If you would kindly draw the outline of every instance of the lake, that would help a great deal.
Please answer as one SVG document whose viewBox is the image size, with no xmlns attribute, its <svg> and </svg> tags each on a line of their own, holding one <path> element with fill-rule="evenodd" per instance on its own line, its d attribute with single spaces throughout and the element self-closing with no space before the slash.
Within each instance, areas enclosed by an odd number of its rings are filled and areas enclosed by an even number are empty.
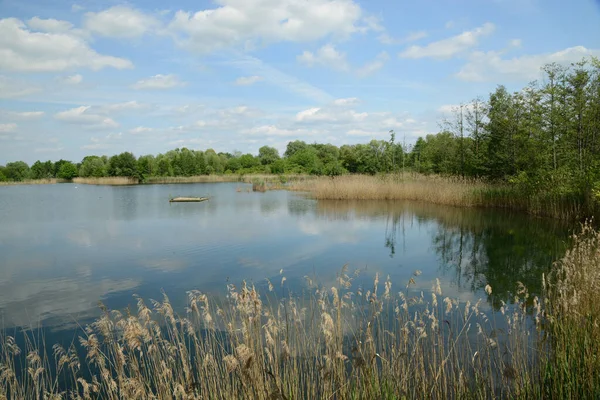
<svg viewBox="0 0 600 400">
<path fill-rule="evenodd" d="M 158 300 L 165 291 L 178 311 L 184 311 L 187 290 L 196 289 L 216 295 L 224 295 L 229 281 L 238 284 L 243 280 L 265 288 L 267 278 L 279 285 L 284 276 L 288 290 L 300 291 L 308 277 L 326 286 L 334 284 L 337 273 L 347 264 L 350 271 L 361 270 L 357 284 L 369 285 L 377 271 L 384 279 L 389 275 L 396 290 L 403 288 L 416 270 L 423 271 L 416 281 L 417 290 L 429 291 L 436 278 L 440 279 L 444 294 L 465 301 L 487 298 L 483 288 L 489 283 L 493 287 L 495 306 L 513 297 L 517 281 L 523 282 L 533 294 L 539 294 L 542 275 L 567 247 L 569 229 L 556 221 L 530 218 L 525 215 L 494 210 L 475 210 L 405 202 L 317 202 L 297 193 L 278 191 L 262 193 L 249 192 L 251 185 L 239 183 L 149 185 L 119 187 L 66 184 L 0 187 L 0 315 L 4 328 L 45 327 L 55 332 L 68 332 L 98 316 L 100 301 L 112 309 L 135 308 L 134 294 Z M 168 203 L 171 196 L 211 196 L 210 201 L 201 203 Z"/>
</svg>

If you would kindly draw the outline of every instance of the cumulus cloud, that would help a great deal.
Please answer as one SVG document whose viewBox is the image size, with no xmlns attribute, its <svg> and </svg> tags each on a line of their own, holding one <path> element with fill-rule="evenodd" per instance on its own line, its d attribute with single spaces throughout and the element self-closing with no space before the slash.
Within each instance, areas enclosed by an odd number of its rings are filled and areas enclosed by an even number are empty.
<svg viewBox="0 0 600 400">
<path fill-rule="evenodd" d="M 51 33 L 65 33 L 70 31 L 74 27 L 71 23 L 67 21 L 58 20 L 54 19 L 44 19 L 37 17 L 33 17 L 27 21 L 27 25 L 32 29 L 37 31 Z"/>
<path fill-rule="evenodd" d="M 161 24 L 156 18 L 140 11 L 126 6 L 114 6 L 100 12 L 89 12 L 85 14 L 84 23 L 84 27 L 91 32 L 95 34 L 107 37 L 122 38 L 130 38 L 139 37 L 158 28 Z"/>
<path fill-rule="evenodd" d="M 476 52 L 472 53 L 467 62 L 456 75 L 457 78 L 466 81 L 482 81 L 495 80 L 500 78 L 504 79 L 521 80 L 523 81 L 537 79 L 540 75 L 540 68 L 546 64 L 554 62 L 563 65 L 569 65 L 570 63 L 580 61 L 582 58 L 592 56 L 600 57 L 600 49 L 588 49 L 582 46 L 576 46 L 552 53 L 536 54 L 524 55 L 519 57 L 507 58 L 503 58 L 503 53 L 498 51 L 480 52 Z"/>
<path fill-rule="evenodd" d="M 176 75 L 170 74 L 164 75 L 158 74 L 149 78 L 140 80 L 131 86 L 133 89 L 140 90 L 161 90 L 184 86 L 188 83 L 180 81 Z"/>
<path fill-rule="evenodd" d="M 260 76 L 254 75 L 255 76 L 242 77 L 238 77 L 240 78 L 236 79 L 235 84 L 241 86 L 247 86 L 252 85 L 264 79 Z"/>
<path fill-rule="evenodd" d="M 74 108 L 65 111 L 59 112 L 54 115 L 54 118 L 58 120 L 66 123 L 79 125 L 86 128 L 95 129 L 107 129 L 119 127 L 119 124 L 109 117 L 92 111 L 90 106 L 82 106 Z"/>
<path fill-rule="evenodd" d="M 70 31 L 49 33 L 33 32 L 20 20 L 15 18 L 0 19 L 0 70 L 24 72 L 49 72 L 62 71 L 75 68 L 89 68 L 93 70 L 97 70 L 107 67 L 119 69 L 133 68 L 132 63 L 128 60 L 121 58 L 99 54 L 89 46 L 85 40 Z"/>
<path fill-rule="evenodd" d="M 139 126 L 129 130 L 129 133 L 135 135 L 145 134 L 154 131 L 154 128 Z"/>
<path fill-rule="evenodd" d="M 346 37 L 360 30 L 359 24 L 362 17 L 362 11 L 359 5 L 352 0 L 303 0 L 301 7 L 296 0 L 220 0 L 218 8 L 201 10 L 195 13 L 178 11 L 169 25 L 169 30 L 175 34 L 180 44 L 198 52 L 208 52 L 216 49 L 233 46 L 247 46 L 257 42 L 263 43 L 290 42 L 308 42 L 330 37 Z"/>
<path fill-rule="evenodd" d="M 338 70 L 348 70 L 349 68 L 346 58 L 346 54 L 337 50 L 332 44 L 327 44 L 318 49 L 316 53 L 305 51 L 301 55 L 297 56 L 297 60 L 301 63 L 311 67 L 319 65 Z"/>
<path fill-rule="evenodd" d="M 432 42 L 424 46 L 410 46 L 404 51 L 400 53 L 400 57 L 413 59 L 426 58 L 447 59 L 462 53 L 478 45 L 480 38 L 491 34 L 495 29 L 494 23 L 486 23 L 483 25 L 473 30 L 464 32 L 458 35 L 438 41 Z"/>
</svg>

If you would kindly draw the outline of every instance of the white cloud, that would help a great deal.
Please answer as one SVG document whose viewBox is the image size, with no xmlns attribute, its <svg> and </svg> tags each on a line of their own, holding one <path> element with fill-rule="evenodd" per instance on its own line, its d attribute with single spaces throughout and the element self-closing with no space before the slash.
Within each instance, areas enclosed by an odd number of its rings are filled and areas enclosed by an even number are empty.
<svg viewBox="0 0 600 400">
<path fill-rule="evenodd" d="M 66 85 L 72 85 L 74 86 L 80 84 L 83 80 L 83 79 L 82 75 L 78 74 L 74 74 L 74 75 L 67 76 L 58 78 L 58 81 Z"/>
<path fill-rule="evenodd" d="M 315 102 L 324 103 L 333 100 L 333 96 L 321 89 L 306 82 L 302 81 L 295 77 L 285 73 L 255 57 L 252 57 L 244 54 L 240 54 L 238 59 L 227 64 L 240 69 L 246 73 L 250 73 L 265 77 L 266 81 L 283 89 L 307 98 Z"/>
<path fill-rule="evenodd" d="M 455 25 L 455 21 L 451 20 L 445 23 L 445 28 L 448 29 L 452 29 Z"/>
<path fill-rule="evenodd" d="M 375 60 L 369 62 L 357 70 L 356 72 L 359 77 L 365 77 L 372 74 L 382 68 L 389 59 L 389 54 L 385 51 L 378 54 Z"/>
<path fill-rule="evenodd" d="M 188 83 L 180 81 L 176 75 L 170 74 L 165 75 L 159 74 L 146 79 L 141 80 L 130 86 L 134 89 L 139 90 L 144 90 L 148 89 L 155 90 L 161 90 L 184 86 Z"/>
<path fill-rule="evenodd" d="M 152 132 L 155 129 L 148 127 L 139 126 L 135 128 L 129 130 L 129 133 L 135 135 L 143 134 Z"/>
<path fill-rule="evenodd" d="M 54 117 L 56 119 L 67 123 L 79 125 L 92 129 L 104 129 L 115 128 L 119 126 L 119 124 L 109 117 L 90 111 L 90 106 L 81 106 L 79 107 L 56 113 Z"/>
<path fill-rule="evenodd" d="M 63 150 L 64 148 L 61 146 L 56 146 L 58 147 L 53 147 L 35 148 L 34 151 L 36 153 L 57 153 Z"/>
<path fill-rule="evenodd" d="M 353 98 L 343 98 L 334 100 L 332 103 L 337 106 L 349 106 L 356 105 L 360 103 L 359 99 L 355 97 L 351 97 Z"/>
<path fill-rule="evenodd" d="M 235 84 L 241 86 L 245 86 L 252 85 L 264 79 L 260 76 L 254 75 L 255 76 L 242 77 L 238 77 L 240 78 L 236 79 Z"/>
<path fill-rule="evenodd" d="M 314 136 L 319 132 L 303 129 L 287 129 L 278 127 L 274 125 L 264 125 L 248 129 L 242 131 L 242 134 L 247 135 L 253 136 L 268 137 L 291 137 L 295 138 L 305 136 Z"/>
<path fill-rule="evenodd" d="M 235 46 L 251 46 L 255 43 L 298 42 L 308 42 L 330 37 L 346 37 L 359 30 L 357 23 L 361 21 L 362 11 L 359 5 L 352 0 L 304 0 L 300 3 L 296 0 L 218 0 L 218 8 L 202 10 L 192 14 L 188 12 L 178 11 L 169 26 L 170 31 L 177 35 L 177 39 L 180 44 L 198 52 L 207 52 L 220 48 Z"/>
<path fill-rule="evenodd" d="M 430 43 L 425 46 L 411 46 L 401 53 L 399 57 L 413 59 L 426 58 L 430 57 L 440 59 L 447 59 L 464 52 L 474 47 L 478 44 L 480 38 L 491 34 L 495 28 L 494 24 L 490 23 L 485 24 L 471 31 L 466 31 L 458 35 L 438 41 Z"/>
<path fill-rule="evenodd" d="M 0 124 L 0 133 L 7 133 L 16 131 L 17 125 L 16 123 L 2 123 L 4 124 Z"/>
<path fill-rule="evenodd" d="M 367 131 L 359 129 L 351 129 L 346 132 L 346 135 L 350 136 L 367 137 L 373 137 L 380 136 L 382 132 L 380 131 Z"/>
<path fill-rule="evenodd" d="M 84 27 L 91 32 L 102 36 L 120 38 L 128 38 L 139 37 L 158 28 L 161 25 L 157 19 L 138 10 L 125 6 L 115 6 L 97 13 L 89 12 L 85 14 L 84 23 Z"/>
<path fill-rule="evenodd" d="M 325 108 L 311 108 L 297 113 L 295 119 L 298 122 L 310 123 L 319 122 L 339 123 L 358 122 L 364 121 L 369 115 L 367 112 L 359 113 L 354 110 L 336 110 L 330 107 Z"/>
<path fill-rule="evenodd" d="M 21 20 L 13 18 L 0 19 L 0 70 L 5 70 L 23 72 L 45 72 L 62 71 L 75 68 L 89 68 L 93 70 L 98 70 L 108 66 L 119 69 L 132 68 L 132 63 L 126 59 L 99 54 L 89 46 L 85 40 L 70 31 L 62 33 L 43 33 L 30 31 Z"/>
<path fill-rule="evenodd" d="M 45 113 L 42 111 L 31 111 L 19 112 L 3 110 L 0 110 L 0 116 L 6 116 L 7 118 L 23 120 L 28 120 L 41 118 Z"/>
<path fill-rule="evenodd" d="M 413 42 L 428 37 L 428 33 L 425 31 L 410 32 L 407 36 L 400 38 L 393 38 L 387 34 L 383 34 L 378 37 L 378 40 L 383 44 L 391 45 L 398 44 L 404 44 Z"/>
<path fill-rule="evenodd" d="M 126 102 L 108 104 L 105 104 L 98 107 L 98 111 L 104 113 L 113 113 L 131 111 L 136 111 L 145 110 L 151 108 L 151 105 L 144 103 L 140 103 L 136 101 L 130 101 Z"/>
<path fill-rule="evenodd" d="M 71 11 L 73 12 L 77 12 L 81 11 L 85 9 L 83 6 L 77 4 L 73 4 L 71 7 Z"/>
<path fill-rule="evenodd" d="M 71 30 L 73 26 L 70 22 L 66 21 L 59 20 L 53 19 L 42 19 L 38 17 L 33 17 L 27 21 L 27 25 L 32 29 L 37 31 L 51 33 L 65 33 Z"/>
<path fill-rule="evenodd" d="M 12 98 L 25 96 L 41 91 L 41 88 L 35 86 L 31 86 L 30 84 L 17 80 L 3 76 L 0 76 L 0 98 Z"/>
<path fill-rule="evenodd" d="M 478 81 L 495 80 L 499 78 L 506 79 L 522 80 L 524 81 L 539 78 L 540 74 L 540 68 L 546 64 L 554 62 L 563 65 L 567 65 L 573 62 L 580 61 L 582 58 L 592 56 L 600 57 L 600 49 L 588 49 L 582 46 L 576 46 L 552 53 L 525 55 L 520 57 L 504 58 L 502 52 L 475 52 L 469 57 L 469 61 L 461 69 L 456 75 L 457 78 L 467 81 Z"/>
<path fill-rule="evenodd" d="M 300 55 L 296 57 L 298 61 L 310 67 L 315 65 L 319 65 L 338 70 L 348 70 L 349 68 L 346 58 L 346 54 L 338 51 L 335 48 L 332 44 L 326 44 L 319 49 L 316 54 L 309 51 L 305 51 Z"/>
</svg>

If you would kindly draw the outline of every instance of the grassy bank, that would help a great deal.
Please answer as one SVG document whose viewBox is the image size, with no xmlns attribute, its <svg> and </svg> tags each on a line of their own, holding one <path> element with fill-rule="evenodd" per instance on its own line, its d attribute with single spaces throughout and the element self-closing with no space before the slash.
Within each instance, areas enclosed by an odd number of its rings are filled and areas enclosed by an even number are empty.
<svg viewBox="0 0 600 400">
<path fill-rule="evenodd" d="M 536 215 L 562 219 L 579 219 L 596 215 L 599 210 L 597 204 L 586 204 L 584 199 L 572 196 L 560 196 L 543 193 L 526 193 L 515 186 L 485 183 L 477 180 L 413 174 L 372 176 L 362 175 L 347 175 L 336 177 L 318 177 L 292 183 L 288 188 L 292 190 L 309 192 L 312 197 L 321 200 L 407 200 L 427 202 L 437 204 L 466 207 L 483 207 L 506 208 Z"/>
<path fill-rule="evenodd" d="M 108 311 L 83 331 L 78 342 L 66 348 L 54 346 L 52 355 L 40 354 L 31 338 L 27 349 L 20 349 L 12 337 L 3 337 L 0 355 L 0 397 L 26 399 L 45 398 L 210 399 L 337 399 L 556 398 L 591 399 L 600 396 L 600 327 L 600 273 L 600 234 L 586 226 L 571 250 L 544 281 L 548 295 L 544 300 L 532 299 L 522 284 L 515 287 L 514 304 L 502 305 L 498 321 L 485 311 L 485 301 L 461 303 L 444 295 L 437 280 L 428 294 L 413 289 L 420 274 L 417 270 L 409 282 L 398 284 L 376 277 L 371 287 L 353 286 L 355 275 L 343 269 L 333 285 L 317 286 L 308 279 L 305 293 L 278 298 L 276 293 L 290 292 L 281 276 L 261 293 L 251 285 L 229 286 L 227 299 L 219 301 L 196 291 L 188 292 L 189 305 L 186 316 L 176 315 L 167 297 L 149 307 L 142 299 L 137 298 L 137 313 Z M 486 296 L 493 301 L 493 288 L 486 286 Z"/>
<path fill-rule="evenodd" d="M 0 181 L 0 186 L 4 186 L 25 185 L 30 185 L 49 184 L 64 183 L 69 181 L 67 181 L 62 179 L 52 178 L 50 179 L 35 179 L 19 181 Z"/>
</svg>

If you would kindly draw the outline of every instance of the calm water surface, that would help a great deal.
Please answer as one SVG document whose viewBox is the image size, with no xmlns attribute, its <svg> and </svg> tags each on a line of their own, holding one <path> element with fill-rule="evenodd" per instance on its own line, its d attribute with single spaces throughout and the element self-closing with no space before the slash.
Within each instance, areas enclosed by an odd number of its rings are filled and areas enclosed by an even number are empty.
<svg viewBox="0 0 600 400">
<path fill-rule="evenodd" d="M 396 289 L 403 287 L 416 269 L 423 271 L 417 280 L 417 288 L 428 291 L 437 276 L 441 279 L 444 294 L 464 300 L 487 298 L 483 289 L 488 282 L 494 289 L 494 302 L 510 300 L 518 280 L 524 282 L 533 293 L 539 293 L 541 275 L 564 250 L 569 231 L 556 222 L 496 211 L 463 209 L 402 202 L 318 202 L 290 192 L 247 193 L 248 184 L 210 184 L 116 187 L 67 184 L 0 187 L 0 317 L 5 328 L 49 326 L 54 332 L 64 332 L 97 316 L 99 300 L 111 308 L 121 309 L 134 304 L 133 293 L 148 298 L 160 298 L 163 289 L 178 309 L 183 310 L 187 290 L 196 289 L 222 295 L 228 282 L 240 283 L 243 279 L 264 287 L 265 277 L 278 282 L 281 268 L 290 288 L 300 291 L 307 275 L 326 285 L 334 285 L 336 273 L 347 263 L 352 270 L 362 270 L 360 282 L 368 284 L 376 272 L 391 277 Z M 169 204 L 168 198 L 181 195 L 211 195 L 210 202 Z"/>
</svg>

